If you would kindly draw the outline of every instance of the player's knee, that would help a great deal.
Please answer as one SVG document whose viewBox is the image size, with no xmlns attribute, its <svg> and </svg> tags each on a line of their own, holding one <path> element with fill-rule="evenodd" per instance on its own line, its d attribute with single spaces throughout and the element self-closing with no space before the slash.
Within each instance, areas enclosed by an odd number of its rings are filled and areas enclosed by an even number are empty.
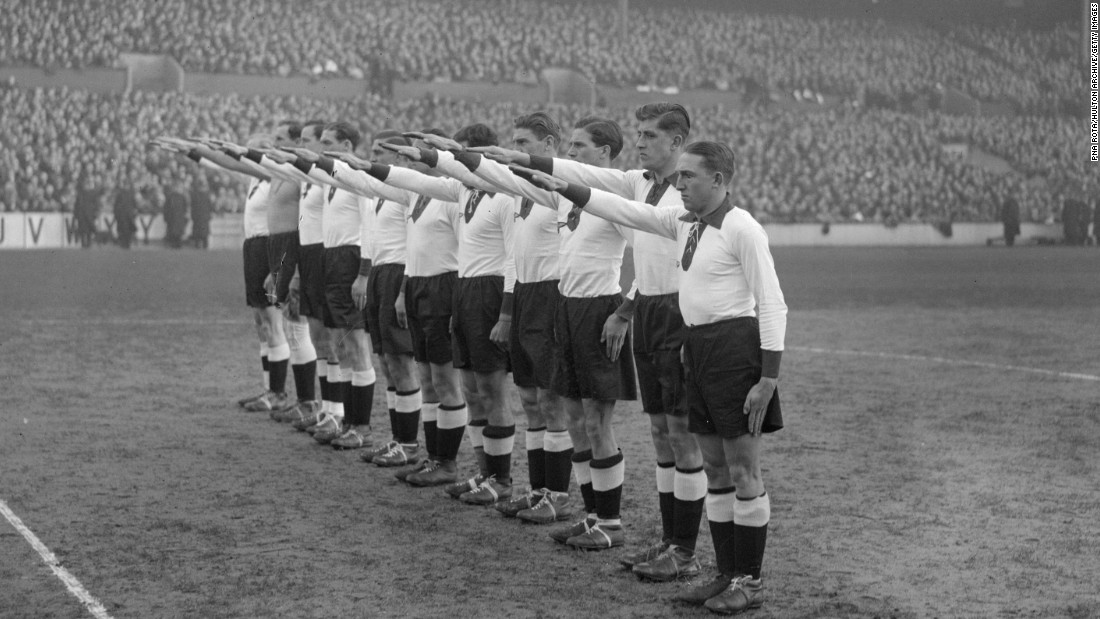
<svg viewBox="0 0 1100 619">
<path fill-rule="evenodd" d="M 760 470 L 751 463 L 736 461 L 727 465 L 732 485 L 739 487 L 753 487 L 757 485 L 761 482 Z"/>
<path fill-rule="evenodd" d="M 655 416 L 651 415 L 650 418 L 651 423 L 650 426 L 651 437 L 655 445 L 660 445 L 669 446 L 670 437 L 667 424 L 657 420 Z"/>
<path fill-rule="evenodd" d="M 599 416 L 593 415 L 587 415 L 584 420 L 584 426 L 585 432 L 594 442 L 603 440 L 607 432 L 604 421 Z"/>
</svg>

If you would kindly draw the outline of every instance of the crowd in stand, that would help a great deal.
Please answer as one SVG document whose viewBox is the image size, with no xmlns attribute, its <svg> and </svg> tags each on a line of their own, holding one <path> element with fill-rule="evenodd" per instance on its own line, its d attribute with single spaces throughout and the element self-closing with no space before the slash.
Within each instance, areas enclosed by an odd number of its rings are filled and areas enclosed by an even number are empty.
<svg viewBox="0 0 1100 619">
<path fill-rule="evenodd" d="M 733 146 L 742 166 L 734 191 L 737 202 L 766 222 L 880 222 L 997 221 L 1000 206 L 1010 194 L 1021 203 L 1025 221 L 1051 221 L 1067 189 L 1097 195 L 1096 181 L 1082 155 L 1087 147 L 1084 121 L 1066 117 L 960 117 L 937 114 L 915 115 L 843 106 L 815 113 L 777 109 L 757 109 L 735 112 L 712 109 L 693 110 L 693 138 L 725 141 Z M 488 104 L 432 98 L 396 101 L 373 96 L 347 101 L 277 97 L 216 96 L 136 92 L 106 95 L 60 89 L 0 89 L 0 193 L 0 210 L 71 210 L 81 181 L 87 179 L 106 195 L 119 186 L 139 189 L 139 209 L 160 211 L 167 188 L 204 175 L 217 212 L 231 212 L 241 208 L 243 185 L 231 176 L 203 171 L 183 160 L 146 147 L 149 139 L 161 135 L 228 137 L 242 142 L 277 118 L 353 119 L 367 132 L 388 128 L 407 130 L 435 126 L 451 132 L 471 122 L 487 122 L 507 139 L 513 117 L 531 109 L 511 102 Z M 1017 173 L 995 173 L 943 148 L 953 142 L 967 142 L 1007 161 Z M 634 122 L 629 108 L 594 110 L 617 120 L 627 130 L 628 146 L 617 161 L 621 168 L 637 166 L 630 138 Z M 549 109 L 566 126 L 593 110 L 557 105 Z"/>
<path fill-rule="evenodd" d="M 982 99 L 1007 101 L 1028 112 L 1050 113 L 1084 97 L 1084 73 L 1078 69 L 1070 25 L 1043 31 L 969 26 L 947 31 L 920 24 L 866 19 L 809 17 L 722 11 L 636 8 L 623 28 L 615 2 L 542 2 L 535 0 L 484 0 L 477 2 L 446 2 L 439 0 L 328 0 L 309 5 L 283 0 L 152 2 L 148 0 L 51 0 L 36 3 L 0 0 L 0 65 L 21 64 L 50 67 L 113 66 L 122 52 L 168 53 L 190 71 L 279 75 L 346 76 L 372 81 L 377 87 L 393 79 L 532 82 L 543 67 L 572 67 L 602 84 L 731 89 L 754 87 L 832 94 L 889 107 L 904 107 L 919 99 L 934 101 L 949 86 Z"/>
</svg>

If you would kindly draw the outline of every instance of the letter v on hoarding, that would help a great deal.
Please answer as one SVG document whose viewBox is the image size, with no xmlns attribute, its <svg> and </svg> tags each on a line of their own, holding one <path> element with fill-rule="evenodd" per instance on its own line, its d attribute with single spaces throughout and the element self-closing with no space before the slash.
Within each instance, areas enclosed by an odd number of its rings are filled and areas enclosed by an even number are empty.
<svg viewBox="0 0 1100 619">
<path fill-rule="evenodd" d="M 31 235 L 33 245 L 37 246 L 42 228 L 46 217 L 40 216 L 38 220 L 37 230 L 34 223 L 34 218 L 29 215 L 26 219 L 29 231 Z"/>
</svg>

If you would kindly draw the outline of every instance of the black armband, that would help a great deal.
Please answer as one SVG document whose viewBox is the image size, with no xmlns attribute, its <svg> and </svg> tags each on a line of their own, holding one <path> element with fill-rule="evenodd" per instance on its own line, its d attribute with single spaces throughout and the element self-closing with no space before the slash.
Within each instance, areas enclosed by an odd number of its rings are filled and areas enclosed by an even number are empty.
<svg viewBox="0 0 1100 619">
<path fill-rule="evenodd" d="M 314 165 L 326 173 L 331 176 L 335 176 L 334 171 L 335 170 L 334 161 L 331 157 L 324 156 L 322 155 L 318 161 Z"/>
<path fill-rule="evenodd" d="M 781 359 L 782 351 L 776 351 L 762 350 L 762 377 L 767 378 L 778 379 Z"/>
<path fill-rule="evenodd" d="M 557 192 L 577 206 L 581 208 L 587 205 L 591 197 L 591 189 L 585 186 L 571 183 L 569 183 L 567 187 Z"/>
<path fill-rule="evenodd" d="M 529 168 L 545 173 L 549 175 L 553 175 L 553 157 L 534 155 L 529 155 L 530 163 Z"/>
<path fill-rule="evenodd" d="M 383 182 L 387 179 L 391 169 L 391 166 L 384 164 L 372 163 L 369 169 L 362 170 L 378 180 Z"/>
<path fill-rule="evenodd" d="M 433 168 L 437 167 L 438 161 L 438 152 L 432 149 L 419 148 L 420 154 L 421 162 Z"/>
<path fill-rule="evenodd" d="M 455 160 L 462 164 L 469 170 L 473 172 L 480 166 L 481 156 L 480 154 L 467 151 L 463 151 L 455 154 L 454 156 Z"/>
<path fill-rule="evenodd" d="M 190 149 L 186 154 L 187 157 L 197 163 L 201 162 L 202 156 L 198 153 L 196 149 Z"/>
<path fill-rule="evenodd" d="M 359 275 L 365 277 L 369 276 L 371 269 L 372 263 L 371 259 L 367 258 L 361 258 L 359 265 Z"/>
<path fill-rule="evenodd" d="M 252 161 L 257 164 L 260 164 L 264 154 L 256 150 L 250 148 L 245 156 L 248 159 Z"/>
<path fill-rule="evenodd" d="M 293 166 L 304 174 L 308 174 L 312 167 L 313 167 L 313 163 L 305 160 L 299 157 L 292 163 Z"/>
</svg>

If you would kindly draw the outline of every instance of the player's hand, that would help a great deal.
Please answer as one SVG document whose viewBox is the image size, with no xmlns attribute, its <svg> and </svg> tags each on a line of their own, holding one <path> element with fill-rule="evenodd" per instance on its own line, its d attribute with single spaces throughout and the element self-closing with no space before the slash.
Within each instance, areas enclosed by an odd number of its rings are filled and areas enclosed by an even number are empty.
<svg viewBox="0 0 1100 619">
<path fill-rule="evenodd" d="M 294 154 L 299 158 L 310 163 L 315 163 L 320 159 L 320 155 L 309 149 L 297 147 L 289 147 L 284 149 Z"/>
<path fill-rule="evenodd" d="M 369 170 L 372 164 L 369 160 L 363 159 L 350 152 L 340 151 L 342 152 L 325 152 L 323 155 L 343 161 L 354 168 L 366 170 Z"/>
<path fill-rule="evenodd" d="M 613 313 L 606 320 L 602 331 L 600 340 L 605 346 L 605 353 L 609 360 L 613 362 L 617 360 L 619 356 L 629 329 L 629 323 L 630 322 Z"/>
<path fill-rule="evenodd" d="M 164 146 L 161 147 L 181 153 L 187 153 L 200 144 L 172 136 L 160 136 L 153 141 Z"/>
<path fill-rule="evenodd" d="M 530 166 L 531 163 L 529 155 L 520 151 L 507 149 L 497 146 L 486 146 L 482 147 L 474 147 L 467 149 L 471 152 L 479 153 L 485 157 L 506 165 L 511 164 L 515 164 L 526 167 Z"/>
<path fill-rule="evenodd" d="M 758 383 L 752 387 L 745 401 L 743 413 L 749 417 L 748 421 L 749 431 L 752 436 L 760 436 L 762 425 L 768 406 L 777 386 L 777 379 L 762 377 Z"/>
<path fill-rule="evenodd" d="M 490 339 L 493 343 L 503 350 L 509 350 L 510 342 L 511 318 L 507 318 L 501 317 L 491 330 Z"/>
<path fill-rule="evenodd" d="M 518 176 L 527 180 L 536 186 L 549 191 L 558 191 L 566 189 L 569 184 L 565 181 L 557 178 L 529 168 L 515 165 L 509 165 L 509 169 Z"/>
<path fill-rule="evenodd" d="M 452 139 L 437 135 L 418 132 L 409 132 L 402 134 L 407 138 L 416 139 L 420 140 L 430 147 L 439 150 L 445 150 L 455 152 L 460 152 L 466 149 L 462 145 Z"/>
<path fill-rule="evenodd" d="M 399 327 L 403 329 L 408 329 L 407 312 L 404 293 L 402 291 L 398 296 L 395 302 L 396 321 Z"/>
<path fill-rule="evenodd" d="M 384 142 L 378 144 L 383 148 L 390 150 L 404 156 L 410 160 L 415 161 L 421 161 L 420 149 L 414 147 Z"/>
<path fill-rule="evenodd" d="M 284 164 L 291 163 L 297 159 L 296 155 L 274 148 L 263 148 L 258 150 L 266 157 L 274 162 Z"/>
<path fill-rule="evenodd" d="M 247 154 L 248 150 L 247 148 L 234 143 L 223 140 L 212 138 L 206 138 L 199 140 L 204 144 L 211 148 L 224 152 L 228 154 L 243 156 Z"/>
<path fill-rule="evenodd" d="M 351 291 L 354 303 L 357 309 L 361 311 L 367 306 L 367 294 L 369 278 L 363 275 L 358 275 L 352 285 Z"/>
</svg>

